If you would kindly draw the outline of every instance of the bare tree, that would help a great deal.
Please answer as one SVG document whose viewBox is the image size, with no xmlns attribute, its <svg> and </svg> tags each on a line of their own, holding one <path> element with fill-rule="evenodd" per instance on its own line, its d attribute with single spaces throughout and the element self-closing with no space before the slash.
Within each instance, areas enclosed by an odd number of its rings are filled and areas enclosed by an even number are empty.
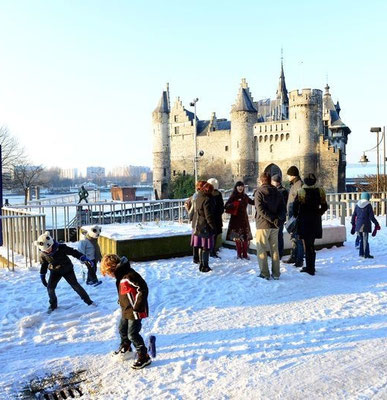
<svg viewBox="0 0 387 400">
<path fill-rule="evenodd" d="M 15 165 L 13 171 L 13 187 L 21 188 L 24 193 L 24 204 L 27 204 L 29 192 L 32 186 L 41 184 L 40 177 L 43 171 L 43 166 L 35 166 L 31 165 L 25 162 L 18 165 Z"/>
<path fill-rule="evenodd" d="M 6 126 L 0 126 L 0 143 L 2 150 L 2 161 L 3 171 L 6 173 L 10 172 L 13 168 L 14 165 L 25 162 L 26 157 L 24 149 L 20 146 L 18 142 L 10 133 Z"/>
</svg>

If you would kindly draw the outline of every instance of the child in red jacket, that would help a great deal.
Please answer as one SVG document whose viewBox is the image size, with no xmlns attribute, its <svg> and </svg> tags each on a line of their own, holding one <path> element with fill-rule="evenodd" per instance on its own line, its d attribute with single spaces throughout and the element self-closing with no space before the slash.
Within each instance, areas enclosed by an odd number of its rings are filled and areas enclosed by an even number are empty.
<svg viewBox="0 0 387 400">
<path fill-rule="evenodd" d="M 148 304 L 147 300 L 148 294 L 148 288 L 146 282 L 135 270 L 131 268 L 129 261 L 126 257 L 120 257 L 114 254 L 108 254 L 103 257 L 101 264 L 101 272 L 104 276 L 108 275 L 116 279 L 116 283 L 122 314 L 119 326 L 119 332 L 121 339 L 121 343 L 119 348 L 116 353 L 125 353 L 131 350 L 131 342 L 136 349 L 138 356 L 132 367 L 134 369 L 141 369 L 150 364 L 151 364 L 151 359 L 147 352 L 146 346 L 140 332 L 142 325 L 141 323 L 142 319 L 148 317 Z"/>
</svg>

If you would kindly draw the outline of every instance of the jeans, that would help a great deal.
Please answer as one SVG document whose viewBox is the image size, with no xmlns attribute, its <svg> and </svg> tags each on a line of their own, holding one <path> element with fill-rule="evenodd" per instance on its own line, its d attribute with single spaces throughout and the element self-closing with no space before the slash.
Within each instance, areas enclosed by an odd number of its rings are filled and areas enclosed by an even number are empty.
<svg viewBox="0 0 387 400">
<path fill-rule="evenodd" d="M 142 337 L 139 333 L 142 326 L 141 319 L 135 320 L 129 320 L 122 317 L 119 324 L 119 332 L 121 340 L 121 344 L 129 344 L 133 343 L 134 346 L 139 353 L 146 353 L 146 347 L 144 341 Z"/>
<path fill-rule="evenodd" d="M 291 257 L 295 259 L 295 265 L 300 266 L 302 266 L 303 262 L 304 254 L 304 248 L 303 243 L 299 236 L 295 234 L 291 234 L 292 249 L 291 250 Z"/>
<path fill-rule="evenodd" d="M 359 248 L 359 256 L 368 257 L 370 256 L 370 251 L 368 239 L 369 239 L 369 233 L 367 232 L 359 232 L 360 239 Z"/>
<path fill-rule="evenodd" d="M 82 299 L 86 304 L 91 304 L 92 302 L 86 291 L 83 288 L 78 282 L 73 269 L 72 270 L 64 274 L 56 272 L 50 271 L 50 275 L 48 280 L 47 289 L 48 292 L 50 305 L 55 308 L 57 307 L 57 298 L 55 292 L 56 287 L 58 283 L 62 277 L 68 282 L 73 289 Z"/>
</svg>

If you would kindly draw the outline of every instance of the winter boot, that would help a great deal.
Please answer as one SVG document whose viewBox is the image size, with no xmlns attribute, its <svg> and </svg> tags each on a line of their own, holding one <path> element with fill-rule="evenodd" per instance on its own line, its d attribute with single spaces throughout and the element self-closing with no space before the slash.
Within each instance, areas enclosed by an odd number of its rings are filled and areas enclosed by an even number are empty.
<svg viewBox="0 0 387 400">
<path fill-rule="evenodd" d="M 132 352 L 131 344 L 129 343 L 121 343 L 119 347 L 115 352 L 114 350 L 114 354 L 118 355 L 119 354 L 123 354 L 128 352 Z"/>
<path fill-rule="evenodd" d="M 47 311 L 48 314 L 51 314 L 57 307 L 57 305 L 50 305 Z"/>
<path fill-rule="evenodd" d="M 209 259 L 210 251 L 207 249 L 200 249 L 200 264 L 202 265 L 201 272 L 208 272 L 212 270 L 209 266 Z"/>
<path fill-rule="evenodd" d="M 199 258 L 199 248 L 197 247 L 193 247 L 193 263 L 198 264 L 200 263 Z"/>
<path fill-rule="evenodd" d="M 249 242 L 248 241 L 244 241 L 240 244 L 242 244 L 242 258 L 246 259 L 250 259 L 250 257 L 248 255 L 248 246 Z"/>
<path fill-rule="evenodd" d="M 236 240 L 235 242 L 236 244 L 237 254 L 237 258 L 240 259 L 242 258 L 242 242 L 240 240 Z"/>
<path fill-rule="evenodd" d="M 132 368 L 135 369 L 141 369 L 150 364 L 151 364 L 151 359 L 147 352 L 144 353 L 140 351 L 139 353 L 138 351 L 138 356 L 135 362 L 133 363 Z"/>
</svg>

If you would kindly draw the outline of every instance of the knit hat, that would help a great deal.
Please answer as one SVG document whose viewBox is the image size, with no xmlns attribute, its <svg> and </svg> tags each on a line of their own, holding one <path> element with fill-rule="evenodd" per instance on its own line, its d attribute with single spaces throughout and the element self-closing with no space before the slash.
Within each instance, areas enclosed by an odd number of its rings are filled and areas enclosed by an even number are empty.
<svg viewBox="0 0 387 400">
<path fill-rule="evenodd" d="M 295 166 L 291 166 L 287 171 L 287 175 L 292 176 L 299 176 L 299 171 L 297 167 Z"/>
<path fill-rule="evenodd" d="M 368 200 L 369 202 L 370 198 L 370 194 L 367 192 L 362 192 L 361 195 L 361 199 Z"/>
<path fill-rule="evenodd" d="M 215 190 L 219 189 L 219 183 L 217 179 L 215 178 L 211 178 L 206 181 L 213 186 Z"/>
<path fill-rule="evenodd" d="M 316 178 L 314 174 L 312 173 L 307 174 L 304 178 L 304 183 L 308 186 L 313 186 L 316 182 Z"/>
<path fill-rule="evenodd" d="M 271 179 L 271 180 L 275 182 L 280 183 L 282 182 L 282 179 L 280 175 L 278 174 L 276 174 L 272 176 Z"/>
</svg>

